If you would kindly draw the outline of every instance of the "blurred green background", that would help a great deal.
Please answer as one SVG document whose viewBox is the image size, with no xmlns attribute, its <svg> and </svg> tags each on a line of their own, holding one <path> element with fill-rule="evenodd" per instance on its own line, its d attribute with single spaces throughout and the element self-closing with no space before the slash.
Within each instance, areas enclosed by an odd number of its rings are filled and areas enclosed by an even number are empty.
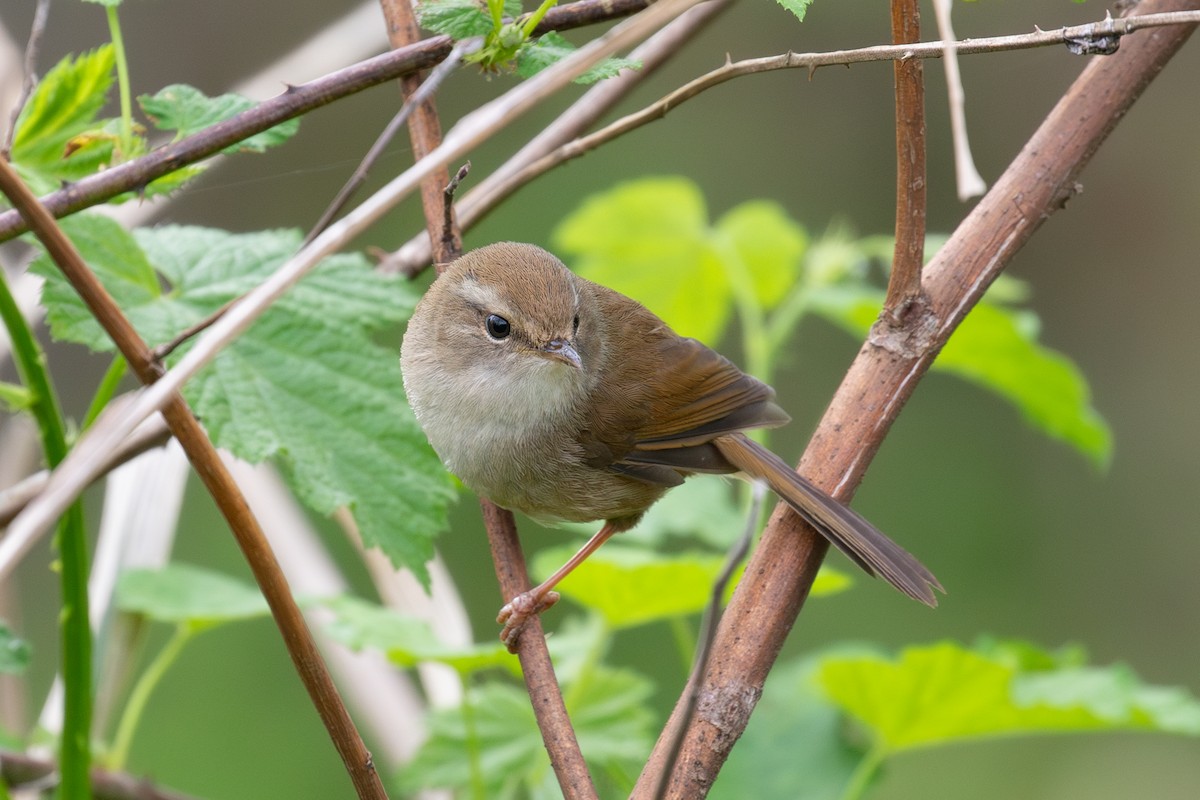
<svg viewBox="0 0 1200 800">
<path fill-rule="evenodd" d="M 1031 283 L 1045 343 L 1075 358 L 1092 383 L 1095 405 L 1112 425 L 1116 451 L 1110 471 L 1101 474 L 1076 453 L 1031 431 L 1006 404 L 968 385 L 934 374 L 924 382 L 882 448 L 857 496 L 856 507 L 930 565 L 949 591 L 936 613 L 900 599 L 884 585 L 863 581 L 852 592 L 808 605 L 788 645 L 791 654 L 845 639 L 894 646 L 950 638 L 969 641 L 981 633 L 1087 646 L 1096 663 L 1127 662 L 1149 682 L 1200 689 L 1200 527 L 1194 507 L 1200 473 L 1200 370 L 1194 300 L 1200 291 L 1196 235 L 1200 218 L 1200 99 L 1195 91 L 1200 49 L 1194 42 L 1168 66 L 1082 175 L 1083 192 L 1045 226 L 1012 264 L 1011 273 Z M 651 174 L 684 174 L 703 187 L 713 218 L 748 198 L 776 199 L 814 234 L 842 222 L 862 234 L 889 233 L 893 225 L 894 165 L 890 64 L 756 75 L 716 88 L 655 123 L 528 186 L 466 237 L 470 247 L 505 238 L 547 244 L 551 229 L 587 195 L 631 178 Z M 152 700 L 131 766 L 173 786 L 208 798 L 351 797 L 351 790 L 268 620 L 222 629 L 199 639 Z M 874 798 L 1193 798 L 1200 794 L 1200 742 L 1133 734 L 988 742 L 906 756 L 890 767 Z M 386 85 L 310 114 L 292 144 L 264 156 L 228 161 L 179 199 L 160 220 L 248 230 L 311 224 L 396 108 L 396 90 Z M 120 10 L 137 94 L 182 81 L 216 95 L 258 71 L 352 7 L 350 0 L 309 3 L 175 2 L 129 3 Z M 736 5 L 620 107 L 630 111 L 725 60 L 883 43 L 889 36 L 887 3 L 815 2 L 803 26 L 770 1 Z M 994 181 L 1086 61 L 1059 47 L 962 59 L 972 149 L 985 180 Z M 783 456 L 794 461 L 858 344 L 815 320 L 803 327 L 775 385 L 795 423 L 773 441 Z M 960 37 L 1026 32 L 1100 19 L 1104 5 L 1056 0 L 988 0 L 954 6 Z M 466 595 L 480 638 L 488 638 L 498 597 L 474 502 L 464 498 L 440 547 Z M 950 232 L 970 207 L 955 200 L 942 63 L 927 61 L 930 231 Z M 206 497 L 192 490 L 177 557 L 243 575 L 240 557 Z M 49 572 L 26 569 L 21 586 L 25 631 L 39 648 L 35 693 L 48 683 L 58 598 Z M 102 8 L 62 2 L 53 6 L 40 67 L 107 40 Z M 677 664 L 654 663 L 661 629 L 624 634 L 616 658 L 656 675 L 664 713 L 679 689 Z M 445 125 L 514 82 L 464 70 L 453 76 L 438 100 Z M 471 156 L 474 176 L 485 176 L 556 113 L 561 101 L 532 114 Z M 376 228 L 362 244 L 396 246 L 422 226 L 418 208 L 411 202 Z M 57 348 L 51 360 L 63 387 L 102 370 L 76 349 Z M 5 3 L 0 18 L 15 38 L 27 33 L 33 2 Z M 383 183 L 411 160 L 402 140 L 376 170 L 373 185 Z M 295 66 L 269 75 L 268 88 L 316 77 Z M 925 39 L 935 38 L 932 11 L 925 7 Z M 343 64 L 366 55 L 348 44 Z M 66 401 L 79 414 L 87 392 Z M 535 534 L 530 548 L 555 540 Z"/>
</svg>

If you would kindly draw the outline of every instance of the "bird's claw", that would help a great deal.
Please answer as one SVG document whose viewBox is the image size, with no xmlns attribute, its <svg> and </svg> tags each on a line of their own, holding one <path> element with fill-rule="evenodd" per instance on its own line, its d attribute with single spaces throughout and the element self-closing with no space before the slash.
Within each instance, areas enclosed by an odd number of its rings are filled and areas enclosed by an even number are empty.
<svg viewBox="0 0 1200 800">
<path fill-rule="evenodd" d="M 497 622 L 504 625 L 499 637 L 505 644 L 509 651 L 515 653 L 521 632 L 530 618 L 539 614 L 553 606 L 561 598 L 557 592 L 550 591 L 539 594 L 530 590 L 515 597 L 501 609 L 497 617 Z"/>
</svg>

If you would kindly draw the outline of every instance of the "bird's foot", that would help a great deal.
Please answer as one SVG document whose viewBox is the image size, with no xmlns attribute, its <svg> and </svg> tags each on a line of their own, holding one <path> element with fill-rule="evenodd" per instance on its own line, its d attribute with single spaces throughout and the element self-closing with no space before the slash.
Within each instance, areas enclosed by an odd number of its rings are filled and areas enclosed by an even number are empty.
<svg viewBox="0 0 1200 800">
<path fill-rule="evenodd" d="M 516 596 L 500 610 L 496 621 L 504 625 L 499 637 L 511 652 L 515 653 L 520 635 L 529 619 L 548 609 L 560 599 L 558 592 L 550 591 L 539 593 L 535 589 Z"/>
</svg>

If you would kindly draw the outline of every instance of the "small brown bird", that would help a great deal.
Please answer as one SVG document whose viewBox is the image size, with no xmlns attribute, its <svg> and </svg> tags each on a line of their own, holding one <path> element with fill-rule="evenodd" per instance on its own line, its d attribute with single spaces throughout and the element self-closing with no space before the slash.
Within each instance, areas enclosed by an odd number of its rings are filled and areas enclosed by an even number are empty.
<svg viewBox="0 0 1200 800">
<path fill-rule="evenodd" d="M 774 391 L 698 341 L 680 336 L 638 302 L 573 274 L 553 255 L 533 245 L 500 242 L 465 254 L 436 280 L 414 311 L 403 342 L 401 360 L 407 397 L 429 440 L 446 466 L 474 491 L 501 506 L 546 521 L 606 521 L 598 533 L 556 574 L 501 609 L 502 639 L 512 647 L 526 619 L 557 601 L 553 586 L 615 533 L 630 529 L 665 492 L 695 473 L 733 474 L 764 481 L 797 512 L 868 573 L 883 578 L 905 594 L 933 607 L 940 584 L 928 569 L 855 512 L 814 487 L 777 456 L 746 437 L 742 430 L 783 425 L 790 419 L 773 401 Z"/>
</svg>

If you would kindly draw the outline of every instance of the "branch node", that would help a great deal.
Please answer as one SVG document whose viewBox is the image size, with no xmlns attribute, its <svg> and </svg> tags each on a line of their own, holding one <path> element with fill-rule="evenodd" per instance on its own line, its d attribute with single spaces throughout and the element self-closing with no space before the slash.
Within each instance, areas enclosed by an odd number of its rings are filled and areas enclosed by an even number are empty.
<svg viewBox="0 0 1200 800">
<path fill-rule="evenodd" d="M 870 344 L 906 359 L 920 358 L 933 346 L 938 329 L 938 319 L 932 310 L 927 296 L 923 293 L 913 297 L 904 298 L 895 308 L 883 312 L 871 329 L 867 339 Z"/>
</svg>

